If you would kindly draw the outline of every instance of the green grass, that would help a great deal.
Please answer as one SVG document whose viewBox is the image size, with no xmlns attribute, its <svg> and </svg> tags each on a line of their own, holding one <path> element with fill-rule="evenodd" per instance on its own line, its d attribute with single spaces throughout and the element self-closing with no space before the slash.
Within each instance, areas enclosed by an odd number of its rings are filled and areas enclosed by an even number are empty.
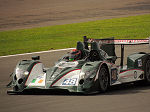
<svg viewBox="0 0 150 112">
<path fill-rule="evenodd" d="M 31 52 L 47 50 L 52 49 L 57 49 L 75 47 L 77 41 L 82 41 L 82 36 L 86 36 L 90 38 L 103 38 L 107 37 L 126 38 L 133 38 L 131 39 L 140 38 L 146 38 L 150 36 L 150 14 L 146 15 L 134 16 L 129 17 L 121 18 L 110 19 L 94 21 L 87 22 L 63 25 L 52 26 L 36 28 L 19 30 L 12 31 L 8 31 L 0 32 L 0 56 L 14 54 Z"/>
</svg>

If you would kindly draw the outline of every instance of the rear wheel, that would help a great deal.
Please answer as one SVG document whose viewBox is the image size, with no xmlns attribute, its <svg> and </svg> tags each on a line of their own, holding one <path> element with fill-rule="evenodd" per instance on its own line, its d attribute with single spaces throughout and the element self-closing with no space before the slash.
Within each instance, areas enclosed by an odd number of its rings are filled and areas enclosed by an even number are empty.
<svg viewBox="0 0 150 112">
<path fill-rule="evenodd" d="M 104 92 L 108 89 L 109 85 L 109 74 L 107 68 L 104 66 L 103 65 L 100 69 L 99 74 L 99 81 L 100 87 L 100 91 Z"/>
<path fill-rule="evenodd" d="M 145 62 L 145 78 L 148 83 L 150 83 L 150 57 L 148 57 L 148 58 Z"/>
</svg>

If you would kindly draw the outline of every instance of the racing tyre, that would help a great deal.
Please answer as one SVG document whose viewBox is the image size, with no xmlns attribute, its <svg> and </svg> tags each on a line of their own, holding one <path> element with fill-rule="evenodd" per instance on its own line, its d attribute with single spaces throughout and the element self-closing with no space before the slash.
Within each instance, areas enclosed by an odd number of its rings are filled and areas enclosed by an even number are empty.
<svg viewBox="0 0 150 112">
<path fill-rule="evenodd" d="M 103 65 L 100 69 L 99 73 L 99 77 L 98 80 L 99 78 L 100 91 L 102 92 L 106 92 L 107 88 L 108 90 L 109 84 L 109 74 L 107 68 L 104 66 Z"/>
<path fill-rule="evenodd" d="M 150 57 L 148 57 L 148 58 L 145 62 L 144 70 L 145 72 L 145 79 L 149 84 L 150 82 Z"/>
</svg>

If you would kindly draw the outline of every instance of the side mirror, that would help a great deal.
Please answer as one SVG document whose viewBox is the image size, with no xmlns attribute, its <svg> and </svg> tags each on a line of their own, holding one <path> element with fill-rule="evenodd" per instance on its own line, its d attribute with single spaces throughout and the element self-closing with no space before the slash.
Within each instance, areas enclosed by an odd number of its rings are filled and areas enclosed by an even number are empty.
<svg viewBox="0 0 150 112">
<path fill-rule="evenodd" d="M 116 63 L 115 62 L 118 57 L 116 56 L 111 56 L 107 57 L 107 60 L 112 63 Z"/>
<path fill-rule="evenodd" d="M 40 60 L 40 56 L 32 56 L 32 60 Z"/>
</svg>

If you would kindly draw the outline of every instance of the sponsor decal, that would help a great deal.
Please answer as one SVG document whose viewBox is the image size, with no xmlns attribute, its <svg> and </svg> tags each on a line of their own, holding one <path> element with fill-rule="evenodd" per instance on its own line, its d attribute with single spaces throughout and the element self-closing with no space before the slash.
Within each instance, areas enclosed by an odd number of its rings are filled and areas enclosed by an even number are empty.
<svg viewBox="0 0 150 112">
<path fill-rule="evenodd" d="M 141 40 L 143 39 L 134 39 L 130 40 L 130 39 L 125 40 L 121 39 L 123 40 L 119 39 L 121 40 L 113 40 L 117 43 L 146 43 L 150 40 L 146 39 Z"/>
<path fill-rule="evenodd" d="M 37 82 L 36 81 L 36 79 L 34 79 L 30 82 L 33 83 Z"/>
<path fill-rule="evenodd" d="M 79 76 L 81 70 L 79 69 L 74 69 L 76 70 L 72 70 L 64 75 L 53 83 L 51 86 L 51 87 L 54 86 L 71 86 L 69 85 L 77 86 L 77 83 Z"/>
<path fill-rule="evenodd" d="M 135 80 L 136 79 L 139 77 L 139 74 L 143 74 L 145 72 L 143 70 L 135 69 L 130 69 L 132 70 L 127 70 L 122 72 L 119 74 L 120 78 L 131 78 Z"/>
<path fill-rule="evenodd" d="M 149 43 L 149 40 L 147 39 L 88 39 L 87 43 L 88 41 L 90 43 L 95 42 L 99 42 L 99 44 L 134 44 L 147 43 L 145 44 Z"/>
<path fill-rule="evenodd" d="M 142 60 L 140 59 L 138 59 L 138 67 L 141 67 L 142 65 Z"/>
<path fill-rule="evenodd" d="M 38 81 L 38 83 L 42 83 L 44 81 L 42 79 Z"/>
<path fill-rule="evenodd" d="M 31 83 L 42 83 L 43 82 L 43 78 L 45 77 L 42 76 L 37 76 L 36 78 L 31 81 Z"/>
<path fill-rule="evenodd" d="M 62 84 L 63 85 L 75 85 L 77 80 L 77 78 L 74 78 L 70 79 L 72 78 L 68 78 L 64 80 Z"/>
<path fill-rule="evenodd" d="M 111 77 L 112 83 L 116 82 L 118 78 L 118 76 L 117 69 L 115 68 L 113 69 L 111 69 Z"/>
</svg>

